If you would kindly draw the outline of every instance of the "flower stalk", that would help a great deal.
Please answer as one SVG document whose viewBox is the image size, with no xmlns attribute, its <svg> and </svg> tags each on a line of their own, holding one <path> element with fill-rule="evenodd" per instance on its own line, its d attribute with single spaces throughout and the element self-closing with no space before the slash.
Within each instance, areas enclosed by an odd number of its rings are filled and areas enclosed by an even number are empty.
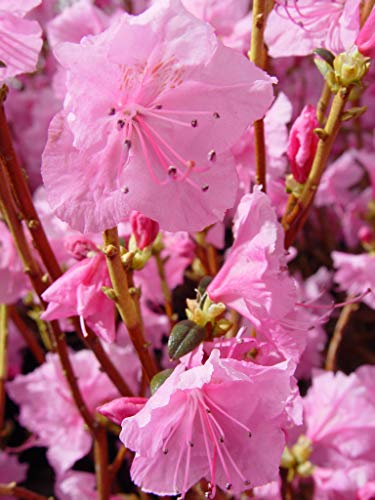
<svg viewBox="0 0 375 500">
<path fill-rule="evenodd" d="M 303 226 L 306 220 L 311 207 L 322 176 L 327 164 L 328 159 L 332 146 L 340 128 L 342 115 L 351 90 L 351 86 L 346 87 L 341 87 L 335 96 L 333 100 L 327 122 L 323 130 L 324 133 L 319 140 L 315 156 L 309 176 L 305 184 L 301 195 L 296 201 L 292 209 L 284 215 L 282 222 L 285 230 L 285 248 L 289 248 L 299 231 Z"/>
<path fill-rule="evenodd" d="M 7 376 L 7 356 L 8 334 L 8 309 L 6 304 L 1 304 L 0 307 L 0 441 L 4 426 L 5 416 L 5 405 L 6 401 L 5 384 Z"/>
<path fill-rule="evenodd" d="M 251 44 L 249 54 L 249 59 L 257 66 L 262 69 L 265 69 L 267 56 L 264 41 L 264 33 L 267 17 L 273 6 L 273 2 L 269 2 L 266 0 L 254 0 L 253 5 L 252 21 Z M 261 119 L 254 122 L 254 142 L 255 152 L 256 172 L 255 176 L 256 184 L 261 185 L 264 192 L 266 192 L 266 152 L 264 130 L 264 120 Z"/>
<path fill-rule="evenodd" d="M 115 302 L 121 317 L 126 326 L 135 349 L 137 353 L 146 375 L 150 381 L 157 372 L 156 364 L 149 350 L 149 347 L 144 337 L 142 326 L 139 320 L 136 306 L 129 292 L 128 280 L 127 275 L 121 260 L 118 232 L 116 227 L 105 231 L 103 235 L 105 247 L 104 251 L 112 284 L 115 294 Z"/>
</svg>

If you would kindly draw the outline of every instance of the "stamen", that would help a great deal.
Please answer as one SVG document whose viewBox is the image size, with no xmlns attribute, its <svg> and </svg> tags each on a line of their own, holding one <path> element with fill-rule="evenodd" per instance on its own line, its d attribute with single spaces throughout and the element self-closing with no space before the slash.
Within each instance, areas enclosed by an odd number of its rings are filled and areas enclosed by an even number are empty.
<svg viewBox="0 0 375 500">
<path fill-rule="evenodd" d="M 220 114 L 217 112 L 215 112 L 214 111 L 213 116 L 215 119 L 219 119 L 220 118 Z"/>
<path fill-rule="evenodd" d="M 125 121 L 121 119 L 120 118 L 117 122 L 117 126 L 118 130 L 119 130 L 123 129 L 125 125 Z"/>
<path fill-rule="evenodd" d="M 203 193 L 204 192 L 208 191 L 209 187 L 209 185 L 207 184 L 205 185 L 203 185 L 201 189 L 202 189 Z"/>
<path fill-rule="evenodd" d="M 216 158 L 216 154 L 215 150 L 210 150 L 208 154 L 208 160 L 210 161 L 214 161 Z"/>
<path fill-rule="evenodd" d="M 198 121 L 195 119 L 194 118 L 191 122 L 191 126 L 194 128 L 196 128 L 198 125 Z"/>
<path fill-rule="evenodd" d="M 121 191 L 122 193 L 126 194 L 130 191 L 129 190 L 128 186 L 123 186 L 121 189 Z"/>
<path fill-rule="evenodd" d="M 130 139 L 125 139 L 124 144 L 128 149 L 130 149 L 132 144 Z"/>
<path fill-rule="evenodd" d="M 108 115 L 111 116 L 115 115 L 116 111 L 117 110 L 113 107 L 111 108 L 110 109 Z"/>
</svg>

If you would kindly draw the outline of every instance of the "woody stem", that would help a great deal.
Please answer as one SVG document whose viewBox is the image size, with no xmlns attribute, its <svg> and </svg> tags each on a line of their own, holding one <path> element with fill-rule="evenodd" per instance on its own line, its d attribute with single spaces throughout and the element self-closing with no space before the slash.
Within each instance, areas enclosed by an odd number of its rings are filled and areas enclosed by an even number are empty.
<svg viewBox="0 0 375 500">
<path fill-rule="evenodd" d="M 27 489 L 19 486 L 15 483 L 11 483 L 7 484 L 0 484 L 0 496 L 12 496 L 19 499 L 26 500 L 52 500 L 49 498 L 44 496 Z"/>
<path fill-rule="evenodd" d="M 326 359 L 325 366 L 325 370 L 336 371 L 337 367 L 337 356 L 341 342 L 343 338 L 345 330 L 348 324 L 353 313 L 358 309 L 359 305 L 358 303 L 348 303 L 342 310 L 338 320 L 335 327 L 334 332 L 329 344 Z M 354 297 L 348 297 L 347 299 L 348 301 Z"/>
<path fill-rule="evenodd" d="M 6 395 L 5 390 L 5 384 L 7 376 L 7 356 L 8 334 L 8 309 L 6 304 L 1 304 L 0 307 L 0 437 L 1 439 L 1 434 L 4 427 Z"/>
<path fill-rule="evenodd" d="M 267 56 L 264 44 L 264 32 L 268 13 L 272 10 L 273 3 L 266 0 L 254 0 L 253 4 L 252 19 L 251 47 L 249 54 L 250 60 L 257 66 L 263 69 L 265 68 Z M 255 177 L 257 185 L 262 185 L 262 190 L 266 192 L 266 152 L 264 132 L 264 121 L 261 119 L 254 122 L 254 141 L 255 153 L 256 173 Z"/>
</svg>

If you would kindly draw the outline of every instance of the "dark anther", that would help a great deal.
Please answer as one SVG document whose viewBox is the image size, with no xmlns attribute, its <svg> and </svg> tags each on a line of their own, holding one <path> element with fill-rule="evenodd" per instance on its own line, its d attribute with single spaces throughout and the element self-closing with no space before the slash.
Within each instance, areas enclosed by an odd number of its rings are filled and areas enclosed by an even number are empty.
<svg viewBox="0 0 375 500">
<path fill-rule="evenodd" d="M 190 447 L 194 447 L 194 443 L 192 441 L 188 441 L 188 443 Z"/>
<path fill-rule="evenodd" d="M 229 490 L 232 488 L 232 484 L 228 482 L 229 483 L 226 483 L 225 487 L 228 491 Z"/>
<path fill-rule="evenodd" d="M 221 436 L 219 438 L 220 443 L 224 443 L 224 438 L 225 437 Z"/>
<path fill-rule="evenodd" d="M 127 194 L 129 192 L 129 188 L 127 186 L 123 186 L 121 189 L 121 192 L 125 194 Z"/>
<path fill-rule="evenodd" d="M 205 184 L 207 185 L 202 186 L 202 188 L 201 188 L 203 192 L 204 192 L 208 191 L 209 187 L 209 185 Z"/>
<path fill-rule="evenodd" d="M 244 483 L 244 485 L 248 486 L 248 484 L 249 486 L 251 482 L 250 481 L 250 480 L 245 480 Z"/>
<path fill-rule="evenodd" d="M 162 105 L 161 104 L 157 104 L 155 107 L 155 109 L 159 110 L 162 109 Z"/>
<path fill-rule="evenodd" d="M 215 119 L 219 119 L 220 118 L 220 114 L 217 112 L 215 112 L 214 111 L 213 116 Z"/>
<path fill-rule="evenodd" d="M 172 176 L 173 178 L 176 175 L 177 171 L 176 167 L 172 166 L 169 166 L 168 171 L 168 175 Z"/>
<path fill-rule="evenodd" d="M 109 116 L 113 116 L 116 112 L 115 108 L 111 107 L 113 108 L 110 108 L 108 115 L 109 113 Z"/>
<path fill-rule="evenodd" d="M 195 119 L 194 118 L 191 122 L 191 126 L 194 128 L 198 126 L 198 121 Z"/>
<path fill-rule="evenodd" d="M 208 408 L 206 408 L 206 411 L 209 415 L 211 412 L 212 411 Z"/>
<path fill-rule="evenodd" d="M 131 147 L 131 141 L 130 139 L 126 139 L 124 142 L 124 144 L 129 150 Z"/>
<path fill-rule="evenodd" d="M 215 150 L 210 150 L 208 154 L 208 160 L 210 161 L 214 161 L 216 158 L 216 154 Z"/>
<path fill-rule="evenodd" d="M 251 438 L 252 437 L 252 433 L 249 431 L 248 433 L 248 437 Z"/>
<path fill-rule="evenodd" d="M 164 455 L 166 455 L 168 453 L 168 449 L 166 448 L 162 450 Z"/>
<path fill-rule="evenodd" d="M 120 118 L 117 122 L 117 125 L 119 130 L 123 128 L 125 125 L 125 121 L 121 119 Z"/>
</svg>

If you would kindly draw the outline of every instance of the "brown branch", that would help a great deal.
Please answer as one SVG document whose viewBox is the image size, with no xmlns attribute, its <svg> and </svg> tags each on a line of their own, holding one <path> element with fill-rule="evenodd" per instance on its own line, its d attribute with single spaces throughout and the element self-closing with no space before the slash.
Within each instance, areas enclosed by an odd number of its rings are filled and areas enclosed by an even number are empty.
<svg viewBox="0 0 375 500">
<path fill-rule="evenodd" d="M 108 444 L 107 435 L 104 427 L 99 426 L 96 435 L 94 445 L 95 467 L 97 486 L 98 496 L 98 500 L 108 500 L 110 497 L 110 485 L 108 467 Z"/>
<path fill-rule="evenodd" d="M 127 448 L 123 446 L 121 446 L 118 450 L 118 451 L 114 460 L 109 466 L 108 468 L 110 476 L 110 481 L 112 482 L 113 481 L 123 462 L 125 458 L 127 452 Z"/>
<path fill-rule="evenodd" d="M 10 318 L 22 336 L 37 362 L 41 365 L 45 360 L 45 354 L 42 348 L 28 326 L 24 321 L 16 310 L 15 306 L 11 305 L 9 309 Z"/>
<path fill-rule="evenodd" d="M 0 484 L 0 496 L 11 496 L 15 497 L 19 499 L 28 500 L 53 500 L 53 497 L 46 497 L 25 488 L 19 486 L 15 483 L 10 483 L 8 484 Z"/>
<path fill-rule="evenodd" d="M 43 275 L 32 254 L 25 236 L 22 225 L 17 215 L 17 211 L 12 194 L 6 169 L 2 158 L 0 158 L 0 207 L 8 227 L 11 232 L 19 255 L 23 264 L 25 272 L 29 277 L 33 287 L 40 299 L 42 306 L 45 307 L 45 303 L 41 296 L 45 290 L 47 285 L 43 279 Z M 81 415 L 89 429 L 95 434 L 94 419 L 86 406 L 81 394 L 70 360 L 64 334 L 61 330 L 57 321 L 50 322 L 54 345 L 59 356 L 63 371 L 71 391 L 73 399 Z"/>
<path fill-rule="evenodd" d="M 169 319 L 171 325 L 173 326 L 174 322 L 173 317 L 172 294 L 167 282 L 166 278 L 164 262 L 162 258 L 159 250 L 155 250 L 153 253 L 156 261 L 158 273 L 160 279 L 163 296 L 164 297 L 165 311 Z"/>
<path fill-rule="evenodd" d="M 337 370 L 337 356 L 341 342 L 344 336 L 345 330 L 349 323 L 351 316 L 359 307 L 359 303 L 350 303 L 345 306 L 342 310 L 338 320 L 335 327 L 334 332 L 329 344 L 326 358 L 325 367 L 326 370 L 335 371 Z M 353 299 L 353 297 L 348 297 L 347 300 Z"/>
<path fill-rule="evenodd" d="M 5 389 L 5 383 L 7 379 L 7 356 L 8 334 L 8 310 L 7 305 L 1 303 L 0 308 L 0 437 L 4 427 L 5 415 L 6 392 Z"/>
</svg>

